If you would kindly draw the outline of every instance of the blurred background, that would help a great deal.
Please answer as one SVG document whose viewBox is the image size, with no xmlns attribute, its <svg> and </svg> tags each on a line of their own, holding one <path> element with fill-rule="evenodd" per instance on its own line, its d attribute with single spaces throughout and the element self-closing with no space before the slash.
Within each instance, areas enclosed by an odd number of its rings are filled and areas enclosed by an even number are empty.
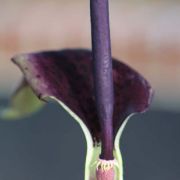
<svg viewBox="0 0 180 180">
<path fill-rule="evenodd" d="M 125 168 L 125 180 L 175 180 L 180 179 L 180 142 L 179 144 L 180 130 L 180 24 L 179 18 L 180 16 L 180 1 L 176 0 L 128 0 L 124 1 L 116 0 L 110 0 L 112 52 L 113 56 L 125 62 L 143 74 L 152 85 L 155 91 L 155 95 L 153 103 L 149 112 L 145 114 L 133 117 L 128 124 L 124 132 L 121 143 Z M 79 127 L 71 117 L 61 108 L 55 104 L 48 104 L 45 109 L 33 116 L 22 120 L 10 122 L 0 121 L 0 180 L 27 180 L 72 179 L 83 180 L 83 166 L 86 150 L 84 137 Z M 89 8 L 89 0 L 76 0 L 76 1 L 64 0 L 0 0 L 0 92 L 1 106 L 7 104 L 8 98 L 11 94 L 22 76 L 19 70 L 10 60 L 12 56 L 19 53 L 51 49 L 74 48 L 91 48 Z"/>
</svg>

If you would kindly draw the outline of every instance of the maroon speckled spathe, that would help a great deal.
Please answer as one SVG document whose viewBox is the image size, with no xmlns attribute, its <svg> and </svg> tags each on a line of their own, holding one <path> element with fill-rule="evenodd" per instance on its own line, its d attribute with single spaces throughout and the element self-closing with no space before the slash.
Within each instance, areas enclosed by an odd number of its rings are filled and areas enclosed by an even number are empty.
<svg viewBox="0 0 180 180">
<path fill-rule="evenodd" d="M 98 142 L 101 141 L 101 132 L 99 120 L 97 114 L 93 89 L 94 89 L 92 71 L 92 56 L 91 51 L 80 49 L 74 50 L 48 51 L 46 52 L 33 53 L 25 55 L 16 56 L 13 60 L 20 68 L 24 74 L 27 81 L 35 92 L 39 97 L 48 96 L 53 96 L 60 100 L 82 119 L 85 124 L 86 124 L 92 135 L 94 142 Z M 139 112 L 144 112 L 148 107 L 150 103 L 152 95 L 152 90 L 148 82 L 138 73 L 126 65 L 116 60 L 113 60 L 113 70 L 114 90 L 115 96 L 114 98 L 115 102 L 113 120 L 114 137 L 120 126 L 126 118 L 128 116 L 132 113 Z"/>
</svg>

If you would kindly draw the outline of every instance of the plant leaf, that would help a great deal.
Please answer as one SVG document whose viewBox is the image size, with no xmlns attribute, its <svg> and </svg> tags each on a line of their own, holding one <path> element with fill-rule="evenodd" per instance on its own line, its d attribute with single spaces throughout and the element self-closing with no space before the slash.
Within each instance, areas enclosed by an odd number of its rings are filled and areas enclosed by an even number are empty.
<svg viewBox="0 0 180 180">
<path fill-rule="evenodd" d="M 25 80 L 23 79 L 20 84 L 19 86 L 12 96 L 8 107 L 4 108 L 0 110 L 0 115 L 1 119 L 6 120 L 12 120 L 21 118 L 26 117 L 37 111 L 43 107 L 45 103 L 38 99 L 36 95 L 34 93 L 31 88 Z"/>
</svg>

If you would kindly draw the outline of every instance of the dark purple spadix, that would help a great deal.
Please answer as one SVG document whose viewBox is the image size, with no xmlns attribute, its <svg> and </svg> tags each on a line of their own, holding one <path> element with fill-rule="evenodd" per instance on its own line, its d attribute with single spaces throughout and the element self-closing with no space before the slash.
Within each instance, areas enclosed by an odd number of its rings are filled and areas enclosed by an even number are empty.
<svg viewBox="0 0 180 180">
<path fill-rule="evenodd" d="M 109 13 L 108 0 L 90 0 L 91 16 L 91 20 L 92 42 L 93 66 L 93 71 L 95 91 L 96 102 L 96 106 L 102 132 L 101 136 L 102 142 L 102 147 L 101 158 L 108 160 L 113 159 L 113 121 L 114 95 L 113 83 L 112 74 L 112 66 L 111 49 L 110 38 L 109 17 Z"/>
</svg>

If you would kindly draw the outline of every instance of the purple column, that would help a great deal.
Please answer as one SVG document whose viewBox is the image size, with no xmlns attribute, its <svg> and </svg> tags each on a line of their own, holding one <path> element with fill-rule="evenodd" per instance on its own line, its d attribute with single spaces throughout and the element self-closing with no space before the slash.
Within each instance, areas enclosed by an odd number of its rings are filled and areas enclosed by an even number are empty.
<svg viewBox="0 0 180 180">
<path fill-rule="evenodd" d="M 114 92 L 113 86 L 112 69 L 111 46 L 110 38 L 109 17 L 109 9 L 108 0 L 90 0 L 91 22 L 92 45 L 93 59 L 93 68 L 95 91 L 96 102 L 98 114 L 100 120 L 102 133 L 102 150 L 100 158 L 108 160 L 113 159 L 113 126 L 112 124 L 113 120 Z"/>
</svg>

